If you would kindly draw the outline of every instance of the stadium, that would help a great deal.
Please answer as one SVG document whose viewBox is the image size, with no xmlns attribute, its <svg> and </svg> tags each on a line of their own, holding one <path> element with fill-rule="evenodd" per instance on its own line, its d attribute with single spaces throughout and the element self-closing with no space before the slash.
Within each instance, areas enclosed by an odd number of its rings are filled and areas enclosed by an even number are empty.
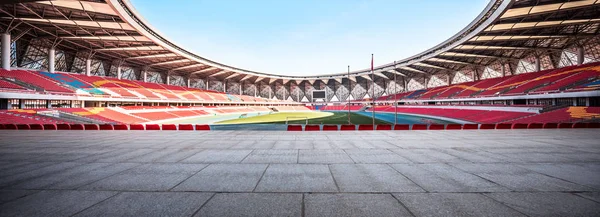
<svg viewBox="0 0 600 217">
<path fill-rule="evenodd" d="M 600 216 L 600 25 L 600 0 L 491 0 L 472 22 L 442 43 L 414 55 L 381 65 L 372 63 L 369 69 L 321 74 L 306 72 L 301 75 L 254 71 L 228 65 L 190 51 L 164 36 L 127 0 L 8 0 L 0 4 L 1 67 L 0 78 L 0 216 L 409 216 Z"/>
</svg>

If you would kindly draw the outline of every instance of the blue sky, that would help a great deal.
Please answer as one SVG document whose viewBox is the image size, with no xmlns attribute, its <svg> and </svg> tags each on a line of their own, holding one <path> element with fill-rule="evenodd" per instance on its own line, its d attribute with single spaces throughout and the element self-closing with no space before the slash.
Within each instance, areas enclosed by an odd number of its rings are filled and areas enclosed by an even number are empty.
<svg viewBox="0 0 600 217">
<path fill-rule="evenodd" d="M 157 30 L 179 46 L 206 58 L 235 67 L 267 73 L 291 75 L 313 75 L 345 72 L 348 64 L 354 70 L 370 68 L 370 55 L 375 54 L 375 65 L 382 65 L 411 56 L 439 44 L 459 31 L 474 19 L 484 8 L 490 0 L 282 0 L 176 0 L 172 1 L 146 0 L 131 0 L 136 9 Z"/>
</svg>

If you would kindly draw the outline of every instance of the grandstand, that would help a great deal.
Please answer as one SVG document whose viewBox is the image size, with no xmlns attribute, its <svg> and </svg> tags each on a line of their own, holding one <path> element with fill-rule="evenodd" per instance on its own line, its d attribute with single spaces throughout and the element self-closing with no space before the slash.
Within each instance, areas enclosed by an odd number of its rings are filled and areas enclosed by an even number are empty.
<svg viewBox="0 0 600 217">
<path fill-rule="evenodd" d="M 0 216 L 600 216 L 599 148 L 600 106 L 600 0 L 491 0 L 477 17 L 462 30 L 438 45 L 407 58 L 361 70 L 317 75 L 310 72 L 295 76 L 247 70 L 208 59 L 177 45 L 147 22 L 128 0 L 78 0 L 20 1 L 8 0 L 0 4 Z M 313 99 L 313 91 L 325 92 L 325 99 Z M 162 4 L 185 4 L 178 0 Z M 213 8 L 198 8 L 198 13 Z"/>
<path fill-rule="evenodd" d="M 572 113 L 560 112 L 570 107 L 582 110 L 592 109 L 600 105 L 598 84 L 600 77 L 599 49 L 598 24 L 594 19 L 598 3 L 591 1 L 562 2 L 542 1 L 491 1 L 478 18 L 453 37 L 437 46 L 407 59 L 374 67 L 373 72 L 365 70 L 325 75 L 288 76 L 245 70 L 208 60 L 175 45 L 159 34 L 149 25 L 127 0 L 105 1 L 55 1 L 12 4 L 14 8 L 3 10 L 4 15 L 12 18 L 2 20 L 2 24 L 12 31 L 3 33 L 2 68 L 0 72 L 0 110 L 29 109 L 37 119 L 53 114 L 54 118 L 98 124 L 113 123 L 127 124 L 171 122 L 177 120 L 191 120 L 204 117 L 233 118 L 233 114 L 250 115 L 274 112 L 337 112 L 348 111 L 365 115 L 370 111 L 437 118 L 480 124 L 513 123 L 520 120 L 525 124 L 536 122 L 597 122 L 595 114 L 585 119 L 573 117 Z M 312 99 L 312 90 L 326 90 L 328 98 L 319 103 Z M 447 107 L 443 108 L 413 107 L 419 105 L 459 105 L 464 107 Z M 504 106 L 532 108 L 526 112 L 507 111 Z M 116 32 L 108 35 L 95 31 L 99 28 L 106 28 Z M 554 117 L 549 112 L 564 114 L 554 121 L 542 117 Z M 468 106 L 489 106 L 486 111 L 468 108 Z M 33 12 L 32 8 L 47 11 L 43 16 Z M 44 42 L 53 37 L 57 43 L 50 46 Z M 85 23 L 79 20 L 88 20 L 96 23 Z M 81 32 L 88 34 L 76 37 Z M 398 120 L 387 120 L 394 124 Z M 71 14 L 66 19 L 64 13 Z M 14 50 L 16 55 L 9 55 Z"/>
</svg>

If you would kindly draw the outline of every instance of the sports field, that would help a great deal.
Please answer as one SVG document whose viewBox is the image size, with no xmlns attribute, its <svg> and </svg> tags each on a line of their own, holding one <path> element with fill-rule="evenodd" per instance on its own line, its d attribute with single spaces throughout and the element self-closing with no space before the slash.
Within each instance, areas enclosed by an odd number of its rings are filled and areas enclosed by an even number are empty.
<svg viewBox="0 0 600 217">
<path fill-rule="evenodd" d="M 308 124 L 348 124 L 348 113 L 344 112 L 281 112 L 272 114 L 243 118 L 228 120 L 217 122 L 217 124 L 256 124 L 260 123 L 285 124 L 287 118 L 289 124 L 306 124 L 306 119 L 308 119 Z M 366 116 L 355 113 L 350 113 L 350 117 L 352 124 L 372 124 L 372 120 L 371 117 Z M 375 124 L 389 124 L 388 122 L 376 119 Z"/>
<path fill-rule="evenodd" d="M 233 119 L 216 122 L 216 124 L 248 124 L 271 123 L 285 123 L 286 119 L 291 121 L 288 123 L 306 123 L 306 119 L 312 120 L 313 119 L 317 119 L 326 118 L 334 115 L 334 113 L 328 112 L 280 112 L 271 114 L 256 116 L 244 118 Z"/>
</svg>

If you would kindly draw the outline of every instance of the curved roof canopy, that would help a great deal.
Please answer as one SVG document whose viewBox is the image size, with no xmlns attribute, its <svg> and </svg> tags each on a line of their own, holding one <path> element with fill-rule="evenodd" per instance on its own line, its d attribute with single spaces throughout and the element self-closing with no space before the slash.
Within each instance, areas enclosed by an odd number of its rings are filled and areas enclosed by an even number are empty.
<svg viewBox="0 0 600 217">
<path fill-rule="evenodd" d="M 49 45 L 65 51 L 86 52 L 98 59 L 109 60 L 122 60 L 124 64 L 147 69 L 200 78 L 211 77 L 241 81 L 276 81 L 305 80 L 310 81 L 332 79 L 340 80 L 347 77 L 346 73 L 311 76 L 287 76 L 250 71 L 222 64 L 190 52 L 178 46 L 163 36 L 138 14 L 128 0 L 60 0 L 56 1 L 14 1 L 10 4 L 0 5 L 0 27 L 3 32 L 10 31 L 14 40 L 23 39 L 44 39 Z M 375 74 L 381 77 L 388 78 L 394 75 L 413 77 L 429 76 L 440 73 L 446 74 L 469 67 L 479 67 L 505 61 L 517 60 L 536 53 L 560 50 L 597 36 L 600 29 L 600 0 L 559 1 L 555 0 L 492 0 L 478 17 L 457 34 L 439 45 L 411 57 L 388 64 L 375 67 Z M 349 72 L 353 81 L 357 77 L 368 77 L 370 70 Z"/>
</svg>

